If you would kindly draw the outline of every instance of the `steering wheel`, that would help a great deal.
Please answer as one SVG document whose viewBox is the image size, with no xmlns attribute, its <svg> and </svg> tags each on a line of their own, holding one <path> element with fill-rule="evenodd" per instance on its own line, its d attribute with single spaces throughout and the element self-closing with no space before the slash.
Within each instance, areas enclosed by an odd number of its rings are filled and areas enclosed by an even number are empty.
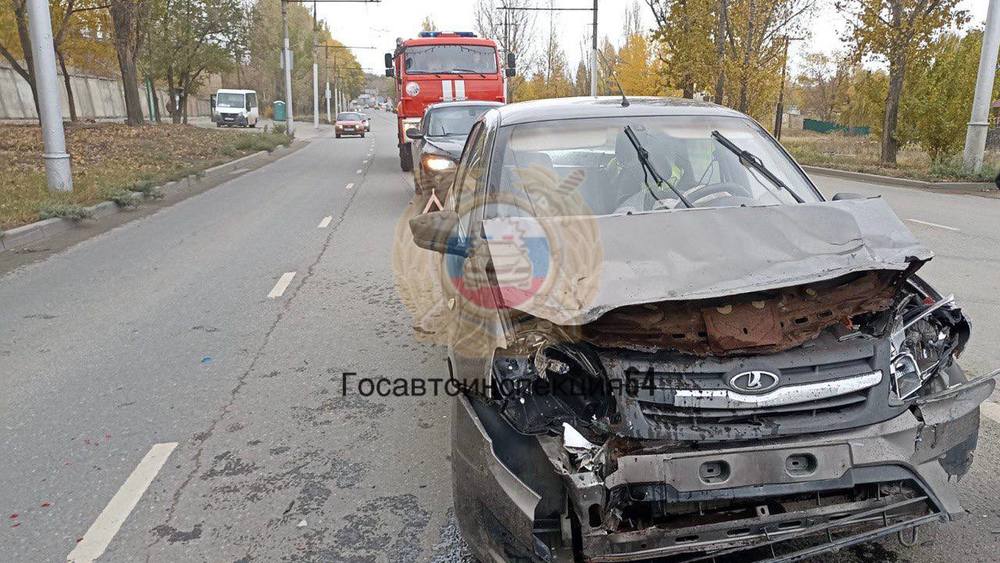
<svg viewBox="0 0 1000 563">
<path fill-rule="evenodd" d="M 742 185 L 730 182 L 721 183 L 708 185 L 697 188 L 690 192 L 685 194 L 686 199 L 694 204 L 698 201 L 710 196 L 724 193 L 734 200 L 739 200 L 744 203 L 748 202 L 752 204 L 756 201 L 749 189 Z M 646 208 L 652 210 L 667 208 L 673 208 L 669 206 L 662 200 L 655 200 L 647 191 L 646 198 Z M 668 190 L 663 193 L 671 201 L 675 201 L 675 194 Z"/>
<path fill-rule="evenodd" d="M 685 194 L 686 198 L 693 203 L 709 196 L 724 193 L 736 197 L 744 197 L 754 199 L 752 192 L 745 186 L 731 182 L 721 182 L 723 183 L 712 184 L 700 187 L 690 192 Z"/>
</svg>

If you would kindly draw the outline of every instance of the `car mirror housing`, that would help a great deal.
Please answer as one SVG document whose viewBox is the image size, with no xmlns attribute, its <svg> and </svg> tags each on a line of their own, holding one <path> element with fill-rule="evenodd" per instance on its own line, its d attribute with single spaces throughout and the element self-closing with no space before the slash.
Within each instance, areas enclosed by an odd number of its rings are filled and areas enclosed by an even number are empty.
<svg viewBox="0 0 1000 563">
<path fill-rule="evenodd" d="M 849 192 L 839 192 L 833 196 L 832 200 L 835 201 L 845 200 L 852 199 L 864 199 L 867 197 L 861 194 Z"/>
<path fill-rule="evenodd" d="M 405 133 L 408 138 L 412 140 L 418 140 L 423 138 L 423 133 L 417 128 L 408 128 Z"/>
<path fill-rule="evenodd" d="M 467 255 L 466 244 L 458 237 L 457 228 L 460 217 L 454 210 L 442 210 L 418 215 L 408 220 L 414 242 L 418 247 L 436 252 L 463 256 Z"/>
</svg>

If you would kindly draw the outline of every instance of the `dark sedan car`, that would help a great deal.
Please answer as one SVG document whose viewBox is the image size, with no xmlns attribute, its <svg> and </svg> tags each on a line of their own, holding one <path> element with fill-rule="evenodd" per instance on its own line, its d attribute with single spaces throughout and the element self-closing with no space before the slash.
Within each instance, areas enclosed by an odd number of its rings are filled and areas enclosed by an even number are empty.
<svg viewBox="0 0 1000 563">
<path fill-rule="evenodd" d="M 721 557 L 793 561 L 893 534 L 916 543 L 916 527 L 962 516 L 955 484 L 970 469 L 979 431 L 979 406 L 994 390 L 996 375 L 967 379 L 956 360 L 970 337 L 970 323 L 959 307 L 915 274 L 934 254 L 911 234 L 884 200 L 840 193 L 828 201 L 776 141 L 751 119 L 737 111 L 691 100 L 584 98 L 518 103 L 487 112 L 472 128 L 444 210 L 416 215 L 409 222 L 416 246 L 442 253 L 441 279 L 451 379 L 459 390 L 451 430 L 455 514 L 469 546 L 482 561 L 713 561 Z"/>
<path fill-rule="evenodd" d="M 413 169 L 416 194 L 428 193 L 435 189 L 439 199 L 444 202 L 457 162 L 460 157 L 470 130 L 477 119 L 487 110 L 504 105 L 496 102 L 468 101 L 438 103 L 428 107 L 419 128 L 411 128 L 405 133 L 412 140 L 413 162 L 418 163 Z"/>
</svg>

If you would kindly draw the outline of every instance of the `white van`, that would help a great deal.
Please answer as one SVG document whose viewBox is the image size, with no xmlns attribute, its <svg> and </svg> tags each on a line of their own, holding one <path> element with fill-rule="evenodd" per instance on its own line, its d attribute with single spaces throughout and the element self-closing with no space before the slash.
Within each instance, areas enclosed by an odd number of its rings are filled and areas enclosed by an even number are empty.
<svg viewBox="0 0 1000 563">
<path fill-rule="evenodd" d="M 250 90 L 227 89 L 219 89 L 215 96 L 215 110 L 217 127 L 227 126 L 256 127 L 259 117 L 259 109 L 256 91 Z"/>
</svg>

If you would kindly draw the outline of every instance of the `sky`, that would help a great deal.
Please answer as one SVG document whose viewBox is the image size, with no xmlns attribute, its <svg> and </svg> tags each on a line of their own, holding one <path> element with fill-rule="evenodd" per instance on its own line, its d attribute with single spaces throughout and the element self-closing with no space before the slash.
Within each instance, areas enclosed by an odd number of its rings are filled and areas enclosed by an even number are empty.
<svg viewBox="0 0 1000 563">
<path fill-rule="evenodd" d="M 474 14 L 477 0 L 383 0 L 378 3 L 341 2 L 317 3 L 319 17 L 327 22 L 335 38 L 350 46 L 371 47 L 375 49 L 355 49 L 354 54 L 366 71 L 379 74 L 384 70 L 383 53 L 393 50 L 397 37 L 409 38 L 417 35 L 423 17 L 430 15 L 439 30 L 458 31 L 474 31 Z M 833 0 L 816 0 L 820 6 L 809 20 L 810 41 L 792 42 L 789 61 L 793 74 L 803 53 L 819 51 L 831 53 L 843 47 L 839 37 L 844 28 L 844 20 L 833 6 Z M 572 69 L 581 58 L 581 48 L 584 41 L 589 41 L 591 12 L 560 12 L 555 15 L 560 42 L 567 55 Z M 598 21 L 599 36 L 607 35 L 614 45 L 622 45 L 625 12 L 632 4 L 631 0 L 599 0 Z M 973 26 L 983 25 L 989 0 L 961 0 L 960 7 L 971 13 Z M 540 39 L 548 31 L 550 17 L 544 12 L 536 12 L 535 33 Z M 590 7 L 591 0 L 551 0 L 554 7 Z M 653 18 L 645 1 L 640 1 L 640 11 L 645 28 L 653 27 Z M 539 7 L 547 5 L 546 0 L 538 0 Z"/>
</svg>

